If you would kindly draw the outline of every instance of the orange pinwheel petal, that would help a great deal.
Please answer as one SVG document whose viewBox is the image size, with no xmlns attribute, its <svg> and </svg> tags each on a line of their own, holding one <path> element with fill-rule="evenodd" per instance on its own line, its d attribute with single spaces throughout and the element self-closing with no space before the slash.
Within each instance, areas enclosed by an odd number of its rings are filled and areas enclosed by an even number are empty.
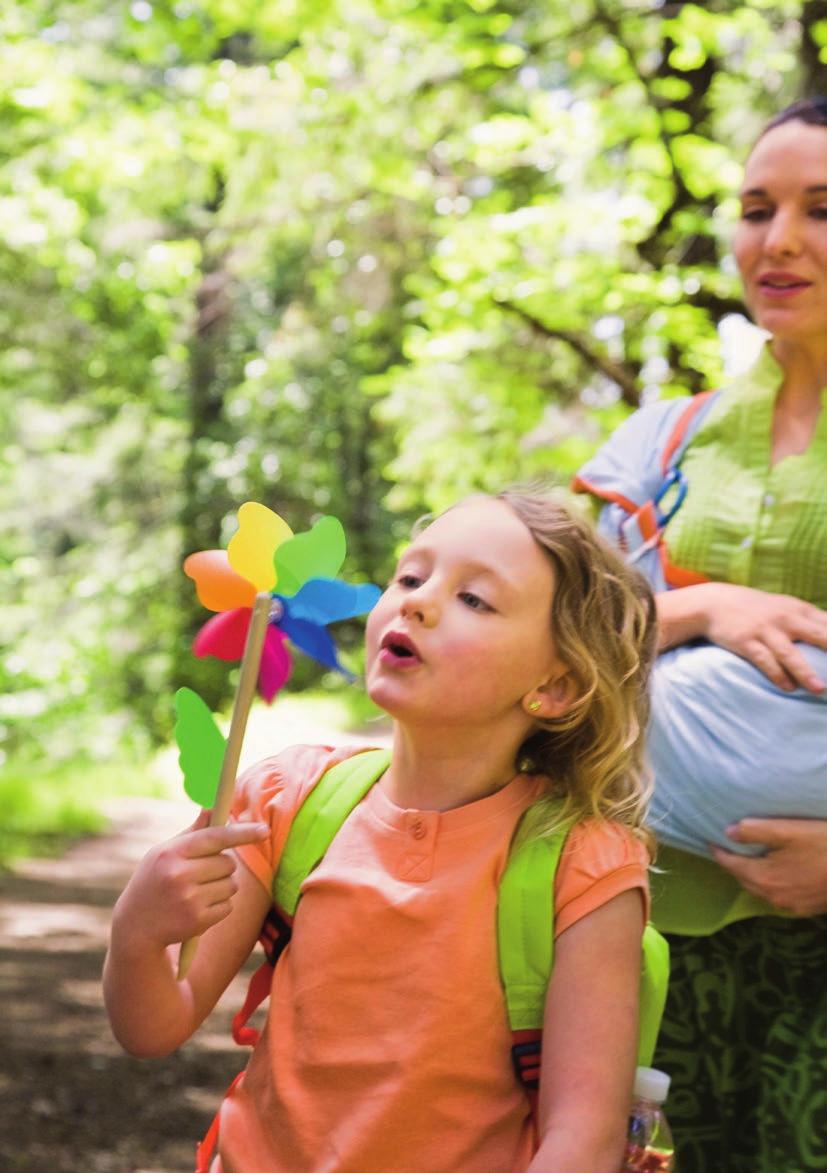
<svg viewBox="0 0 827 1173">
<path fill-rule="evenodd" d="M 231 566 L 245 579 L 252 583 L 257 591 L 271 591 L 276 584 L 276 574 L 273 562 L 274 552 L 280 544 L 293 536 L 292 530 L 280 516 L 265 506 L 255 502 L 246 502 L 238 508 L 239 529 L 230 541 L 227 550 Z"/>
<path fill-rule="evenodd" d="M 198 598 L 208 610 L 219 612 L 241 607 L 252 607 L 256 593 L 255 585 L 241 576 L 230 566 L 226 550 L 209 550 L 195 553 L 187 557 L 183 565 L 185 573 L 195 581 Z"/>
</svg>

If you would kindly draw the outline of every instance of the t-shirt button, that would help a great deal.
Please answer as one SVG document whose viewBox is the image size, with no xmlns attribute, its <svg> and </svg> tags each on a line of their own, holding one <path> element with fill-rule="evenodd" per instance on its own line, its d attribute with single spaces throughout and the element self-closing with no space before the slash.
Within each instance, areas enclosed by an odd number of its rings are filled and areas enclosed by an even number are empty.
<svg viewBox="0 0 827 1173">
<path fill-rule="evenodd" d="M 766 493 L 763 498 L 763 505 L 768 508 L 773 506 L 775 504 L 776 500 L 775 496 L 771 493 Z"/>
<path fill-rule="evenodd" d="M 750 548 L 753 544 L 753 536 L 746 536 L 740 543 L 742 548 L 746 549 Z"/>
<path fill-rule="evenodd" d="M 423 821 L 417 820 L 410 825 L 410 833 L 413 838 L 417 840 L 423 839 L 427 834 L 427 828 Z"/>
</svg>

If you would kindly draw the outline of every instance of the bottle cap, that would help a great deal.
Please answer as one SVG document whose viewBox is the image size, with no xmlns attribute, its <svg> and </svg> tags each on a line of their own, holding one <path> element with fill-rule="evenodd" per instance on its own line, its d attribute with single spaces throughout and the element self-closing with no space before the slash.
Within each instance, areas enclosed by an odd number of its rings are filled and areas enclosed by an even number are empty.
<svg viewBox="0 0 827 1173">
<path fill-rule="evenodd" d="M 654 1101 L 660 1104 L 666 1100 L 671 1080 L 669 1075 L 657 1069 L 646 1067 L 637 1067 L 635 1076 L 633 1092 L 635 1097 Z"/>
</svg>

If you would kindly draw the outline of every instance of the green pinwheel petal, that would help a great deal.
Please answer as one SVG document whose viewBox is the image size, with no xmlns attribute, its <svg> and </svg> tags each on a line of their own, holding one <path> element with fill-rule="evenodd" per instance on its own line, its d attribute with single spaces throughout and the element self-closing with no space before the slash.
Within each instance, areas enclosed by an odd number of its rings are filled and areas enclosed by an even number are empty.
<svg viewBox="0 0 827 1173">
<path fill-rule="evenodd" d="M 179 750 L 179 761 L 184 779 L 184 789 L 189 798 L 199 805 L 206 808 L 212 807 L 220 778 L 226 740 L 217 726 L 211 711 L 199 695 L 189 688 L 183 687 L 175 692 L 176 721 L 174 729 L 175 737 Z"/>
<path fill-rule="evenodd" d="M 294 594 L 311 578 L 335 578 L 344 561 L 346 553 L 346 541 L 343 528 L 338 519 L 332 516 L 324 516 L 309 531 L 294 536 L 277 547 L 274 556 L 274 564 L 277 576 L 276 589 L 280 595 L 289 596 Z"/>
</svg>

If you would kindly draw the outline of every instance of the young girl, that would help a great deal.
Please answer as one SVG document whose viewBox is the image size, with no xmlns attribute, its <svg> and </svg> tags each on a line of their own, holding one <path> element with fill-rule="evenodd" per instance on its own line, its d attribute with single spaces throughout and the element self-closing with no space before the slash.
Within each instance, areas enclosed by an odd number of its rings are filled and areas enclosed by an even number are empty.
<svg viewBox="0 0 827 1173">
<path fill-rule="evenodd" d="M 291 941 L 274 970 L 268 1023 L 240 1084 L 222 1105 L 215 1173 L 389 1173 L 616 1172 L 621 1164 L 636 1049 L 641 937 L 647 912 L 647 850 L 641 824 L 646 800 L 638 736 L 645 717 L 643 685 L 653 646 L 650 596 L 607 546 L 545 496 L 510 493 L 466 500 L 424 528 L 401 558 L 395 577 L 367 621 L 367 691 L 395 719 L 391 766 L 344 823 L 320 864 L 305 882 Z M 125 1049 L 144 1057 L 166 1054 L 191 1037 L 252 950 L 272 899 L 271 886 L 291 818 L 320 774 L 355 750 L 304 746 L 258 764 L 240 779 L 230 826 L 192 829 L 149 853 L 116 905 L 104 978 L 106 1001 L 114 1032 Z M 547 997 L 539 1100 L 540 1142 L 535 1144 L 527 1098 L 513 1071 L 495 933 L 498 884 L 516 825 L 529 805 L 553 798 L 548 819 L 575 816 L 555 878 L 555 960 Z M 177 943 L 203 935 L 187 979 L 176 982 Z"/>
</svg>

